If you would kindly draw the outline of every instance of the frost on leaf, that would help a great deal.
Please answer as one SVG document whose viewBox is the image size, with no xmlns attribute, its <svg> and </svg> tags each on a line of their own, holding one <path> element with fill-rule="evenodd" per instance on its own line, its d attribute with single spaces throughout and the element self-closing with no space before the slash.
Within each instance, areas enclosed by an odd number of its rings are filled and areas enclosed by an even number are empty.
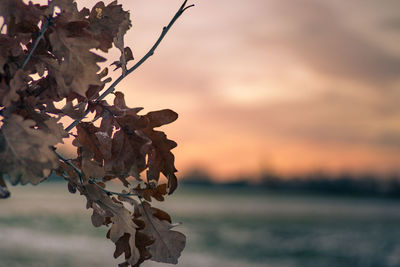
<svg viewBox="0 0 400 267">
<path fill-rule="evenodd" d="M 0 173 L 9 175 L 12 185 L 17 183 L 26 184 L 28 183 L 37 184 L 44 180 L 49 175 L 51 170 L 57 168 L 58 164 L 58 160 L 51 147 L 62 141 L 61 138 L 57 138 L 53 132 L 32 128 L 35 126 L 35 122 L 31 120 L 24 120 L 21 116 L 13 115 L 9 118 L 3 120 L 3 126 L 0 132 Z"/>
</svg>

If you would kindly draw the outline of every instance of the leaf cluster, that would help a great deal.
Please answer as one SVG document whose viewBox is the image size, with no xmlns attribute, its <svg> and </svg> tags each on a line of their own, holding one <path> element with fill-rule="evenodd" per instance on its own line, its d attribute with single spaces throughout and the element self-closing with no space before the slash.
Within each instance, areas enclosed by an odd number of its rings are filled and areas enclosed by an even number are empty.
<svg viewBox="0 0 400 267">
<path fill-rule="evenodd" d="M 154 129 L 177 120 L 178 114 L 168 109 L 139 114 L 143 108 L 131 108 L 127 106 L 122 92 L 115 92 L 113 104 L 104 100 L 104 96 L 114 91 L 115 83 L 107 87 L 112 80 L 109 76 L 107 68 L 101 69 L 98 64 L 106 60 L 95 51 L 108 52 L 114 46 L 120 50 L 121 56 L 113 64 L 117 70 L 122 72 L 119 81 L 132 71 L 126 66 L 133 58 L 131 49 L 124 45 L 124 36 L 131 26 L 130 14 L 115 1 L 107 5 L 100 1 L 91 9 L 84 8 L 79 10 L 74 0 L 52 0 L 46 5 L 26 4 L 21 0 L 1 0 L 0 5 L 0 16 L 4 19 L 0 35 L 0 114 L 1 118 L 0 139 L 0 197 L 9 197 L 9 192 L 3 179 L 7 177 L 13 185 L 30 183 L 35 185 L 41 183 L 54 171 L 66 179 L 70 193 L 79 192 L 87 198 L 87 208 L 93 209 L 92 224 L 97 227 L 104 225 L 109 228 L 107 236 L 116 246 L 114 257 L 125 256 L 120 266 L 138 266 L 147 259 L 175 264 L 185 245 L 186 239 L 184 235 L 171 229 L 175 226 L 167 213 L 151 206 L 152 198 L 162 202 L 166 195 L 173 193 L 177 187 L 176 169 L 174 163 L 174 156 L 171 151 L 177 144 L 168 138 L 164 132 Z M 75 158 L 66 160 L 55 149 L 66 138 L 72 138 L 77 152 Z M 148 55 L 150 55 L 177 18 L 188 8 L 185 1 Z M 108 191 L 106 184 L 112 180 L 121 181 L 124 188 L 121 192 Z M 60 121 L 64 116 L 75 121 L 66 129 Z M 87 120 L 88 113 L 93 113 L 94 120 Z M 166 183 L 159 182 L 161 177 L 166 177 Z M 75 127 L 75 132 L 69 132 Z"/>
</svg>

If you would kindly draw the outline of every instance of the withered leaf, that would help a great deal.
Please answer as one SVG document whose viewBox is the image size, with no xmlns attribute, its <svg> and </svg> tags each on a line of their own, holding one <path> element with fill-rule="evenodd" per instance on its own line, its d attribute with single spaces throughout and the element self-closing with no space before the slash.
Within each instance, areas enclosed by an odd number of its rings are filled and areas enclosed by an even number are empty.
<svg viewBox="0 0 400 267">
<path fill-rule="evenodd" d="M 11 105 L 12 101 L 17 101 L 19 97 L 15 89 L 16 88 L 10 88 L 7 84 L 5 80 L 6 79 L 1 79 L 0 82 L 0 104 L 5 107 L 7 107 Z"/>
<path fill-rule="evenodd" d="M 163 110 L 155 111 L 147 113 L 145 116 L 149 121 L 149 127 L 152 128 L 160 127 L 160 126 L 171 123 L 177 119 L 179 115 L 175 112 L 169 109 L 165 109 Z"/>
<path fill-rule="evenodd" d="M 149 188 L 149 186 L 145 187 L 147 188 L 141 189 L 139 185 L 137 188 L 132 190 L 132 191 L 136 193 L 143 198 L 148 201 L 151 202 L 151 197 L 152 197 L 159 201 L 164 201 L 164 197 L 167 193 L 167 184 L 159 184 L 157 187 L 153 188 Z"/>
<path fill-rule="evenodd" d="M 9 192 L 6 184 L 1 174 L 0 177 L 0 199 L 8 198 L 10 196 L 10 192 Z"/>
<path fill-rule="evenodd" d="M 168 139 L 164 132 L 154 130 L 153 128 L 172 122 L 178 118 L 177 114 L 171 110 L 159 110 L 161 111 L 151 112 L 144 116 L 149 120 L 149 126 L 142 130 L 152 142 L 148 160 L 149 168 L 147 174 L 149 182 L 158 182 L 160 172 L 164 174 L 168 180 L 169 195 L 173 193 L 177 187 L 177 179 L 175 175 L 176 169 L 174 163 L 175 158 L 171 151 L 171 150 L 178 145 L 173 141 Z"/>
<path fill-rule="evenodd" d="M 89 148 L 84 147 L 81 154 L 82 160 L 81 167 L 83 172 L 85 176 L 85 178 L 101 178 L 105 176 L 105 172 L 103 166 L 102 166 L 98 163 L 96 161 L 92 160 L 92 156 L 93 154 L 87 149 Z"/>
<path fill-rule="evenodd" d="M 15 58 L 19 56 L 23 53 L 23 51 L 17 39 L 8 36 L 4 34 L 0 34 L 0 73 L 4 73 L 4 68 L 5 64 L 10 63 L 9 61 L 9 57 L 13 57 Z M 1 11 L 1 6 L 0 9 Z"/>
<path fill-rule="evenodd" d="M 15 185 L 16 183 L 26 184 L 28 183 L 37 184 L 44 180 L 49 175 L 51 170 L 57 168 L 58 164 L 58 159 L 51 148 L 58 143 L 59 139 L 54 137 L 54 133 L 32 128 L 36 124 L 31 120 L 23 120 L 22 116 L 13 115 L 9 118 L 3 120 L 3 126 L 0 133 L 0 173 L 9 175 L 11 183 Z"/>
<path fill-rule="evenodd" d="M 51 31 L 48 36 L 51 46 L 53 55 L 58 59 L 55 61 L 42 57 L 42 61 L 46 63 L 49 70 L 49 75 L 54 77 L 63 96 L 67 96 L 70 92 L 74 92 L 84 97 L 90 85 L 102 86 L 102 83 L 97 73 L 100 69 L 97 63 L 104 61 L 105 59 L 89 50 L 97 47 L 99 43 L 87 29 L 89 25 L 89 21 L 85 20 L 85 11 L 78 12 L 74 1 L 59 1 L 55 4 L 65 11 L 56 17 L 51 27 Z"/>
<path fill-rule="evenodd" d="M 102 152 L 100 150 L 100 144 L 95 134 L 98 130 L 97 126 L 96 128 L 92 123 L 85 122 L 81 122 L 83 123 L 78 124 L 76 128 L 77 128 L 77 135 L 76 139 L 78 140 L 81 146 L 84 146 L 88 148 L 93 154 L 94 155 L 94 159 L 98 162 L 102 162 L 103 158 Z"/>
<path fill-rule="evenodd" d="M 175 231 L 171 230 L 174 226 L 167 220 L 162 219 L 154 215 L 160 212 L 158 210 L 153 210 L 148 202 L 144 202 L 139 206 L 139 210 L 142 217 L 138 217 L 146 223 L 146 227 L 140 231 L 154 239 L 156 241 L 149 247 L 149 251 L 152 256 L 151 260 L 159 262 L 177 264 L 182 251 L 184 249 L 186 242 L 186 237 L 182 233 Z"/>
<path fill-rule="evenodd" d="M 67 101 L 65 106 L 62 109 L 63 114 L 67 115 L 68 116 L 73 119 L 78 119 L 82 117 L 85 111 L 86 102 L 82 102 L 75 106 L 73 105 L 72 101 Z"/>
<path fill-rule="evenodd" d="M 127 68 L 126 66 L 128 62 L 134 59 L 133 54 L 130 48 L 129 47 L 125 47 L 124 52 L 125 53 L 121 53 L 121 55 L 119 61 L 115 61 L 110 65 L 114 65 L 115 66 L 114 71 L 120 68 L 122 68 L 124 74 L 127 70 Z"/>
<path fill-rule="evenodd" d="M 128 158 L 136 158 L 138 174 L 148 166 L 147 175 L 148 182 L 153 185 L 157 185 L 159 179 L 160 173 L 163 173 L 168 180 L 168 186 L 169 194 L 173 193 L 177 186 L 177 179 L 175 175 L 176 169 L 174 165 L 174 156 L 170 150 L 177 146 L 174 141 L 167 139 L 166 135 L 160 131 L 156 131 L 152 128 L 158 127 L 172 122 L 176 120 L 178 116 L 174 111 L 166 109 L 149 113 L 143 116 L 137 115 L 138 109 L 132 109 L 126 106 L 123 93 L 117 91 L 115 94 L 113 109 L 108 107 L 106 109 L 114 115 L 114 119 L 121 130 L 114 134 L 113 141 L 113 155 L 132 155 Z M 129 171 L 132 165 L 129 161 L 125 163 L 120 160 L 115 161 L 119 165 L 118 169 L 123 168 L 127 173 L 127 168 L 122 165 L 129 166 Z M 144 161 L 146 155 L 148 158 L 147 165 Z M 121 148 L 130 151 L 122 152 Z M 113 166 L 117 166 L 114 162 Z M 121 152 L 115 153 L 117 151 Z"/>
<path fill-rule="evenodd" d="M 28 29 L 32 29 L 32 25 L 37 25 L 40 20 L 44 14 L 37 4 L 36 6 L 30 2 L 26 4 L 21 0 L 0 0 L 0 14 L 4 19 L 5 24 L 8 26 L 8 34 L 17 34 L 18 32 L 25 31 Z"/>
<path fill-rule="evenodd" d="M 129 16 L 129 12 L 123 10 L 121 5 L 118 5 L 116 1 L 111 2 L 109 5 L 105 6 L 104 2 L 100 1 L 92 9 L 90 13 L 89 18 L 90 25 L 88 29 L 96 38 L 99 42 L 98 48 L 105 52 L 112 47 L 112 43 L 114 42 L 117 48 L 123 51 L 123 43 L 121 48 L 120 39 L 122 39 L 126 32 L 131 26 L 131 24 Z"/>
<path fill-rule="evenodd" d="M 9 84 L 8 86 L 5 80 L 6 79 L 1 79 L 0 84 L 0 103 L 1 105 L 6 107 L 10 106 L 12 101 L 17 101 L 19 97 L 17 93 L 17 92 L 22 91 L 27 87 L 27 83 L 32 79 L 21 70 L 18 70 L 14 75 Z"/>
<path fill-rule="evenodd" d="M 46 128 L 45 131 L 50 134 L 52 135 L 52 139 L 50 140 L 49 141 L 57 143 L 63 143 L 63 138 L 68 138 L 69 136 L 65 131 L 63 126 L 62 123 L 58 123 L 59 119 L 54 118 L 50 118 L 46 120 L 45 119 L 44 124 Z"/>
<path fill-rule="evenodd" d="M 143 143 L 143 140 L 134 135 L 127 135 L 123 130 L 119 130 L 114 134 L 112 142 L 112 156 L 110 160 L 105 162 L 106 166 L 109 166 L 108 169 L 112 168 L 111 169 L 114 174 L 119 177 L 123 177 L 132 176 L 138 178 L 140 173 L 145 167 L 145 156 L 140 151 L 141 144 Z"/>
<path fill-rule="evenodd" d="M 126 234 L 130 234 L 126 246 L 129 246 L 130 256 L 127 260 L 128 264 L 135 265 L 140 258 L 140 253 L 136 245 L 135 240 L 137 225 L 133 221 L 132 215 L 122 204 L 112 200 L 103 192 L 99 188 L 94 185 L 89 184 L 87 187 L 87 199 L 99 206 L 104 212 L 112 215 L 111 219 L 112 225 L 109 232 L 109 237 L 115 244 Z M 98 219 L 96 219 L 96 224 Z M 101 215 L 100 213 L 97 214 Z"/>
</svg>

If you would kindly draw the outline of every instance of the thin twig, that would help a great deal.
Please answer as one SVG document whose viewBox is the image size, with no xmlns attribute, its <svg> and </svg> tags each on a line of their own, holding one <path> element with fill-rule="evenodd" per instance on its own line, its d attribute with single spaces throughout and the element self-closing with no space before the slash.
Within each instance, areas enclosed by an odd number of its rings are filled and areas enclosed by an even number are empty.
<svg viewBox="0 0 400 267">
<path fill-rule="evenodd" d="M 55 150 L 53 150 L 54 152 L 60 160 L 61 160 L 66 164 L 72 167 L 74 170 L 78 175 L 80 179 L 81 184 L 83 185 L 83 175 L 79 168 L 73 164 L 70 160 L 66 159 Z M 88 183 L 95 185 L 108 195 L 116 195 L 124 197 L 135 196 L 137 196 L 137 194 L 131 193 L 120 193 L 107 190 L 97 184 L 94 180 L 95 179 L 89 179 Z"/>
<path fill-rule="evenodd" d="M 47 19 L 46 17 L 46 21 L 39 33 L 32 46 L 28 54 L 21 65 L 20 65 L 19 69 L 23 69 L 26 65 L 32 56 L 40 41 L 44 35 L 51 23 L 52 17 L 48 17 Z"/>
<path fill-rule="evenodd" d="M 4 32 L 3 31 L 3 29 L 6 24 L 4 21 L 0 28 L 0 33 Z"/>
<path fill-rule="evenodd" d="M 161 34 L 157 40 L 151 48 L 136 64 L 126 71 L 126 73 L 122 73 L 110 86 L 107 90 L 102 93 L 94 102 L 96 104 L 98 103 L 115 90 L 115 87 L 127 76 L 134 71 L 140 66 L 151 56 L 152 56 L 157 48 L 177 19 L 189 8 L 195 6 L 193 5 L 186 6 L 187 0 L 185 0 L 177 12 L 171 20 L 167 26 L 163 27 Z M 90 111 L 89 106 L 85 111 L 82 117 L 76 120 L 69 125 L 65 130 L 67 133 L 71 130 L 83 119 L 88 115 Z"/>
<path fill-rule="evenodd" d="M 54 149 L 53 150 L 55 154 L 56 154 L 58 158 L 66 164 L 73 168 L 73 170 L 77 173 L 80 180 L 81 185 L 83 186 L 83 175 L 80 169 L 76 166 L 70 160 L 66 159 L 61 155 Z"/>
<path fill-rule="evenodd" d="M 121 193 L 108 190 L 102 187 L 96 183 L 93 179 L 89 179 L 88 183 L 95 185 L 108 195 L 115 195 L 125 197 L 134 196 L 136 196 L 141 197 L 137 195 L 138 194 L 132 193 Z"/>
</svg>

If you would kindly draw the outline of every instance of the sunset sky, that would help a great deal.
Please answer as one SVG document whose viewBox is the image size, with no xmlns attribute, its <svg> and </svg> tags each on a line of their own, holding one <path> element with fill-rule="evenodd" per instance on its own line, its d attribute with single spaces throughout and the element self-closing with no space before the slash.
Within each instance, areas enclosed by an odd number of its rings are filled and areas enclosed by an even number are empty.
<svg viewBox="0 0 400 267">
<path fill-rule="evenodd" d="M 221 179 L 233 176 L 258 173 L 267 170 L 283 173 L 294 173 L 320 170 L 336 172 L 346 171 L 363 172 L 387 172 L 400 171 L 400 0 L 349 0 L 345 1 L 327 0 L 293 0 L 289 1 L 267 0 L 241 1 L 237 0 L 193 1 L 197 5 L 182 16 L 155 53 L 144 65 L 121 83 L 116 89 L 125 93 L 128 105 L 145 107 L 145 111 L 170 108 L 179 113 L 180 119 L 164 129 L 170 138 L 176 140 L 179 145 L 174 151 L 178 170 L 183 173 L 195 167 L 203 168 Z M 144 55 L 158 37 L 163 26 L 167 24 L 182 2 L 177 0 L 119 0 L 130 11 L 133 25 L 124 42 L 132 48 L 136 61 Z M 96 1 L 78 1 L 80 7 L 93 5 Z M 117 51 L 113 51 L 111 62 L 119 57 Z"/>
</svg>

